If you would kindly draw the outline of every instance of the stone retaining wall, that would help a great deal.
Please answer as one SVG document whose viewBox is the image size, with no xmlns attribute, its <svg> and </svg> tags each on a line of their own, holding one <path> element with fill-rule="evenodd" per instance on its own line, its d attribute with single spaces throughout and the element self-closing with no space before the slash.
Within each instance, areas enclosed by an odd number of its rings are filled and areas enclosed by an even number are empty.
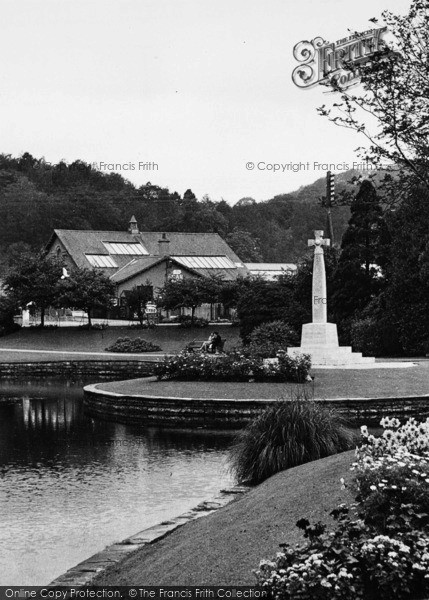
<svg viewBox="0 0 429 600">
<path fill-rule="evenodd" d="M 208 427 L 238 429 L 262 412 L 267 405 L 277 402 L 276 400 L 191 398 L 179 398 L 143 395 L 123 395 L 98 389 L 94 384 L 84 388 L 84 407 L 86 412 L 94 417 L 125 423 L 137 423 L 181 427 Z M 317 400 L 321 404 L 335 408 L 355 425 L 361 424 L 378 425 L 382 416 L 411 417 L 429 417 L 429 396 L 415 397 L 367 399 L 363 398 L 351 399 Z"/>
<path fill-rule="evenodd" d="M 116 360 L 112 361 L 104 360 L 81 360 L 77 361 L 73 360 L 71 361 L 33 362 L 24 362 L 0 363 L 0 379 L 42 378 L 47 377 L 77 380 L 94 376 L 94 379 L 101 380 L 115 380 L 128 379 L 142 377 L 152 374 L 153 367 L 153 363 L 136 360 Z"/>
</svg>

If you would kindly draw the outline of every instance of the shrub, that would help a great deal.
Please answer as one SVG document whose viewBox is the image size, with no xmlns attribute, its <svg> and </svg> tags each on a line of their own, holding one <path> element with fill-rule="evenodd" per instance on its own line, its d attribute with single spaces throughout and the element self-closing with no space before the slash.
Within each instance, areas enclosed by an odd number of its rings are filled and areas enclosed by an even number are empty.
<svg viewBox="0 0 429 600">
<path fill-rule="evenodd" d="M 156 323 L 150 321 L 148 322 L 146 321 L 141 324 L 139 323 L 133 323 L 129 325 L 128 324 L 128 329 L 153 329 L 156 327 Z"/>
<path fill-rule="evenodd" d="M 91 324 L 86 323 L 78 326 L 78 329 L 87 330 L 93 330 L 98 331 L 107 329 L 109 327 L 108 323 L 96 323 L 89 325 Z"/>
<path fill-rule="evenodd" d="M 238 434 L 230 455 L 230 466 L 239 481 L 247 481 L 254 484 L 261 482 L 278 472 L 295 466 L 350 449 L 353 439 L 352 432 L 346 427 L 343 419 L 334 411 L 315 402 L 303 399 L 296 399 L 288 401 L 281 401 L 266 408 L 263 413 L 242 430 Z"/>
<path fill-rule="evenodd" d="M 112 345 L 106 348 L 105 350 L 111 352 L 131 353 L 146 352 L 150 352 L 162 350 L 159 346 L 152 343 L 141 338 L 136 338 L 132 339 L 128 338 L 118 338 L 118 340 Z"/>
<path fill-rule="evenodd" d="M 178 317 L 177 321 L 180 327 L 187 328 L 195 327 L 196 328 L 203 328 L 208 327 L 209 322 L 207 319 L 196 317 L 192 320 L 192 317 L 188 315 L 183 315 Z"/>
<path fill-rule="evenodd" d="M 350 337 L 351 343 L 354 349 L 361 352 L 366 355 L 374 356 L 391 355 L 397 355 L 403 353 L 396 331 L 390 321 L 384 317 L 367 316 L 361 319 L 353 321 L 350 328 Z"/>
<path fill-rule="evenodd" d="M 409 419 L 405 424 L 401 425 L 398 419 L 383 418 L 380 423 L 384 430 L 380 437 L 371 436 L 365 426 L 361 428 L 362 442 L 356 453 L 357 461 L 352 468 L 355 473 L 355 484 L 362 511 L 366 516 L 366 522 L 377 523 L 382 533 L 402 532 L 413 528 L 422 529 L 429 524 L 429 419 L 420 424 L 413 418 Z"/>
<path fill-rule="evenodd" d="M 349 510 L 343 505 L 331 513 L 337 523 L 334 531 L 326 533 L 326 526 L 320 523 L 311 526 L 307 519 L 301 519 L 296 525 L 303 529 L 308 542 L 294 550 L 285 543 L 274 561 L 262 561 L 257 575 L 259 583 L 275 597 L 287 599 L 298 598 L 309 600 L 314 598 L 352 600 L 356 599 L 379 600 L 428 598 L 429 588 L 429 418 L 423 424 L 411 419 L 402 426 L 397 419 L 383 418 L 381 422 L 384 431 L 381 437 L 370 435 L 366 427 L 362 427 L 362 443 L 356 452 L 357 460 L 352 469 L 355 473 L 356 513 L 354 521 L 349 515 Z"/>
<path fill-rule="evenodd" d="M 250 342 L 249 349 L 252 355 L 264 357 L 275 357 L 279 350 L 285 350 L 289 347 L 298 345 L 299 339 L 296 331 L 285 322 L 278 320 L 262 324 L 254 329 L 250 336 Z"/>
<path fill-rule="evenodd" d="M 264 365 L 261 358 L 247 357 L 243 355 L 234 353 L 214 357 L 203 354 L 191 354 L 186 353 L 170 357 L 166 357 L 164 361 L 155 365 L 154 372 L 158 379 L 196 380 L 207 381 L 254 381 L 305 382 L 311 365 L 309 355 L 298 355 L 294 357 L 285 356 L 280 358 L 277 365 Z"/>
<path fill-rule="evenodd" d="M 12 300 L 5 296 L 0 296 L 0 336 L 6 335 L 20 329 L 20 325 L 16 324 L 14 321 L 14 317 L 18 310 L 17 304 Z"/>
<path fill-rule="evenodd" d="M 325 536 L 326 527 L 319 522 L 312 526 L 305 518 L 298 521 L 297 526 L 304 530 L 304 536 L 310 541 L 297 548 L 291 548 L 286 544 L 282 544 L 283 549 L 273 561 L 261 560 L 259 571 L 256 572 L 259 584 L 270 592 L 270 597 L 294 600 L 298 598 L 305 600 L 321 599 L 326 600 L 398 600 L 408 598 L 424 598 L 429 587 L 426 575 L 429 567 L 428 539 L 417 530 L 405 540 L 378 534 L 374 528 L 370 528 L 360 519 L 353 520 L 349 517 L 347 508 L 342 505 L 330 513 L 338 523 L 334 532 Z"/>
</svg>

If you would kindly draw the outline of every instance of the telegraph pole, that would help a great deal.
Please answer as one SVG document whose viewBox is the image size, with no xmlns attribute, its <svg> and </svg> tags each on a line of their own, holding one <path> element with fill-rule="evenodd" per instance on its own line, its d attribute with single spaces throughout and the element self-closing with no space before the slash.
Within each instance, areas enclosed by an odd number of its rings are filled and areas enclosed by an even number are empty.
<svg viewBox="0 0 429 600">
<path fill-rule="evenodd" d="M 327 238 L 329 238 L 331 242 L 332 247 L 334 243 L 334 235 L 331 208 L 333 206 L 335 199 L 335 174 L 328 170 L 326 177 L 326 197 L 325 206 L 327 210 Z"/>
</svg>

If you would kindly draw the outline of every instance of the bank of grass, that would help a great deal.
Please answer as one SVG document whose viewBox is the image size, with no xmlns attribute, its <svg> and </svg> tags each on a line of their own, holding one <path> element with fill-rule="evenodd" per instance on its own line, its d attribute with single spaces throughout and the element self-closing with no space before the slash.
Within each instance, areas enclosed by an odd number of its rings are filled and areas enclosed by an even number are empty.
<svg viewBox="0 0 429 600">
<path fill-rule="evenodd" d="M 222 337 L 226 339 L 226 348 L 231 348 L 239 342 L 238 328 L 224 325 L 215 325 L 206 329 L 187 329 L 174 326 L 160 326 L 153 329 L 131 329 L 127 327 L 110 327 L 104 330 L 87 330 L 74 327 L 61 327 L 54 329 L 24 328 L 12 334 L 0 338 L 0 349 L 6 349 L 10 348 L 23 349 L 51 350 L 77 352 L 104 352 L 105 348 L 115 343 L 118 338 L 125 337 L 132 339 L 140 337 L 161 347 L 163 352 L 170 353 L 180 352 L 190 342 L 195 339 L 200 340 L 206 339 L 212 329 L 219 330 Z M 0 361 L 4 362 L 17 359 L 16 355 L 1 352 Z"/>
<path fill-rule="evenodd" d="M 302 541 L 302 533 L 295 525 L 300 518 L 308 518 L 312 523 L 319 520 L 330 522 L 329 513 L 340 503 L 353 501 L 348 489 L 342 489 L 340 478 L 350 481 L 349 469 L 354 457 L 352 450 L 293 468 L 275 475 L 226 507 L 205 518 L 196 520 L 173 532 L 165 538 L 138 551 L 119 565 L 96 578 L 94 585 L 130 585 L 134 586 L 163 585 L 255 585 L 255 579 L 251 570 L 258 568 L 260 559 L 275 556 L 281 542 L 292 544 Z"/>
</svg>

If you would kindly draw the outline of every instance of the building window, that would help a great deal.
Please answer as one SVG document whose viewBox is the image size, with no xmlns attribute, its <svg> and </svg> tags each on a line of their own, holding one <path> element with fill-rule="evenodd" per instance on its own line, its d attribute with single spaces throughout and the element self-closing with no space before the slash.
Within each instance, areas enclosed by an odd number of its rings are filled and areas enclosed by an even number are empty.
<svg viewBox="0 0 429 600">
<path fill-rule="evenodd" d="M 95 267 L 106 268 L 117 268 L 118 266 L 112 258 L 108 255 L 95 255 L 85 254 L 86 257 L 91 266 Z"/>
<path fill-rule="evenodd" d="M 173 256 L 172 258 L 178 262 L 186 267 L 192 268 L 213 269 L 235 269 L 236 265 L 226 256 Z"/>
<path fill-rule="evenodd" d="M 123 255 L 148 255 L 149 253 L 143 245 L 139 243 L 125 243 L 107 242 L 103 242 L 106 249 L 110 254 Z"/>
</svg>

